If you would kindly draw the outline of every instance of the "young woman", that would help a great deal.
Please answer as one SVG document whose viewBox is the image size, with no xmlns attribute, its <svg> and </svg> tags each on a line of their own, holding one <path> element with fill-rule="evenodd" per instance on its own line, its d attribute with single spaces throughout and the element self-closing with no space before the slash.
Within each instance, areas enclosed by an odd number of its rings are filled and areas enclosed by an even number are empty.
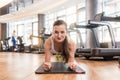
<svg viewBox="0 0 120 80">
<path fill-rule="evenodd" d="M 54 54 L 59 54 L 63 55 L 64 58 L 66 63 L 68 63 L 68 65 L 70 69 L 75 70 L 77 66 L 75 62 L 75 56 L 74 58 L 76 47 L 75 49 L 75 44 L 69 36 L 68 38 L 67 31 L 67 24 L 62 20 L 58 20 L 54 22 L 53 27 L 53 31 L 51 36 L 46 40 L 44 45 L 45 53 L 45 61 L 44 66 L 43 66 L 45 70 L 49 70 L 51 67 L 52 66 L 50 61 L 51 57 L 51 53 Z"/>
<path fill-rule="evenodd" d="M 13 50 L 16 51 L 17 51 L 16 46 L 16 34 L 15 29 L 12 34 L 11 41 L 12 39 L 13 46 Z"/>
</svg>

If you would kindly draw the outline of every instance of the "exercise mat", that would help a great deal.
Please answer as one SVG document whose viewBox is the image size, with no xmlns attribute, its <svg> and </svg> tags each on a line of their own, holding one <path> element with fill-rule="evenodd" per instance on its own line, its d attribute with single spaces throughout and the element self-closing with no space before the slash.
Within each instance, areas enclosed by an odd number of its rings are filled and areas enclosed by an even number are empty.
<svg viewBox="0 0 120 80">
<path fill-rule="evenodd" d="M 58 74 L 56 73 L 61 74 L 85 74 L 85 71 L 81 68 L 79 66 L 75 69 L 77 70 L 72 70 L 67 66 L 69 65 L 67 65 L 62 62 L 52 62 L 52 66 L 50 70 L 49 71 L 45 71 L 43 68 L 43 64 L 39 67 L 38 68 L 35 72 L 37 74 Z"/>
</svg>

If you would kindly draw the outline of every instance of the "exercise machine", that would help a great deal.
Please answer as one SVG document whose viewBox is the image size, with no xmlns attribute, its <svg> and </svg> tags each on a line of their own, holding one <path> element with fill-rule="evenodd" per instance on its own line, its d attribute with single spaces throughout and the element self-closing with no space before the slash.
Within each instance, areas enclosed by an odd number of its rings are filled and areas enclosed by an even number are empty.
<svg viewBox="0 0 120 80">
<path fill-rule="evenodd" d="M 17 39 L 17 51 L 20 52 L 24 52 L 24 51 L 25 46 L 24 48 L 23 38 L 22 40 L 23 36 L 18 36 Z"/>
<path fill-rule="evenodd" d="M 37 36 L 31 35 L 30 34 L 31 44 L 31 45 L 27 47 L 30 49 L 26 50 L 25 51 L 25 52 L 29 52 L 38 53 L 44 53 L 43 44 L 44 44 L 43 37 L 42 35 Z M 39 44 L 38 45 L 34 45 L 32 44 L 33 38 L 38 38 L 39 42 Z"/>
<path fill-rule="evenodd" d="M 96 14 L 94 18 L 94 21 L 107 21 L 116 22 L 120 22 L 120 16 L 113 17 L 105 16 L 105 13 L 103 11 L 102 13 Z"/>
<path fill-rule="evenodd" d="M 10 37 L 7 38 L 3 40 L 0 40 L 2 48 L 2 51 L 10 51 L 10 47 L 9 43 Z"/>
<path fill-rule="evenodd" d="M 46 39 L 50 36 L 52 35 L 50 34 L 42 34 L 38 36 L 31 35 L 32 39 L 34 36 L 34 38 L 38 38 L 39 40 L 39 44 L 37 50 L 36 48 L 35 50 L 33 45 L 30 46 L 30 50 L 28 51 L 35 53 L 44 53 L 44 43 Z M 33 46 L 33 47 L 32 48 L 32 46 Z"/>
<path fill-rule="evenodd" d="M 74 24 L 71 24 L 67 32 L 68 32 L 68 34 L 73 40 L 73 37 L 69 34 L 73 33 L 77 34 L 75 35 L 76 37 L 75 41 L 76 39 L 76 47 L 80 46 L 78 45 L 80 41 L 81 46 L 79 47 L 84 48 L 83 39 L 82 41 L 82 36 L 80 35 L 81 33 L 79 30 L 74 28 Z M 75 53 L 75 57 L 79 57 L 79 54 Z"/>
<path fill-rule="evenodd" d="M 119 67 L 120 65 L 120 57 L 119 55 L 118 61 Z"/>
<path fill-rule="evenodd" d="M 76 25 L 76 28 L 81 28 L 90 29 L 93 33 L 95 39 L 96 47 L 92 48 L 78 48 L 76 51 L 76 53 L 78 53 L 83 56 L 87 58 L 88 59 L 91 57 L 104 57 L 104 59 L 111 59 L 115 56 L 120 56 L 120 48 L 117 48 L 117 44 L 116 44 L 114 36 L 111 25 L 109 23 L 102 21 L 104 22 L 100 21 L 88 21 L 90 22 L 86 25 Z M 103 47 L 105 48 L 101 47 L 101 45 L 99 41 L 97 33 L 95 32 L 95 28 L 101 27 L 102 26 L 106 27 L 105 26 L 108 28 L 110 35 L 111 39 L 111 43 L 112 47 L 111 48 L 105 47 Z"/>
</svg>

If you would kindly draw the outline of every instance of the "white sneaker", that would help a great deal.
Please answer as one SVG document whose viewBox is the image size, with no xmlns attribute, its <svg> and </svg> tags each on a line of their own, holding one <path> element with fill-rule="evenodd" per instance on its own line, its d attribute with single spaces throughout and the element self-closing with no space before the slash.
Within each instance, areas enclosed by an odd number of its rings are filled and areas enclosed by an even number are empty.
<svg viewBox="0 0 120 80">
<path fill-rule="evenodd" d="M 16 47 L 14 50 L 15 51 L 17 51 Z"/>
</svg>

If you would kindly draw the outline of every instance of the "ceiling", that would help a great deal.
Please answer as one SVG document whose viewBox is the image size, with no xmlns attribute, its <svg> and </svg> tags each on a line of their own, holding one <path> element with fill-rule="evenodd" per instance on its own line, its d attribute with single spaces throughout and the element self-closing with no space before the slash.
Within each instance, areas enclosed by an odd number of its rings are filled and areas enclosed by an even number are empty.
<svg viewBox="0 0 120 80">
<path fill-rule="evenodd" d="M 2 23 L 6 23 L 11 21 L 15 21 L 19 19 L 26 18 L 24 17 L 32 16 L 36 14 L 44 14 L 48 12 L 49 10 L 49 12 L 52 11 L 50 12 L 54 11 L 62 9 L 60 8 L 68 7 L 68 6 L 80 3 L 81 0 L 37 0 L 37 1 L 29 6 L 27 6 L 21 10 L 19 11 L 18 11 L 8 14 L 0 16 L 0 22 Z M 82 1 L 83 3 L 83 0 Z"/>
<path fill-rule="evenodd" d="M 14 0 L 0 0 L 0 8 L 8 4 Z"/>
</svg>

